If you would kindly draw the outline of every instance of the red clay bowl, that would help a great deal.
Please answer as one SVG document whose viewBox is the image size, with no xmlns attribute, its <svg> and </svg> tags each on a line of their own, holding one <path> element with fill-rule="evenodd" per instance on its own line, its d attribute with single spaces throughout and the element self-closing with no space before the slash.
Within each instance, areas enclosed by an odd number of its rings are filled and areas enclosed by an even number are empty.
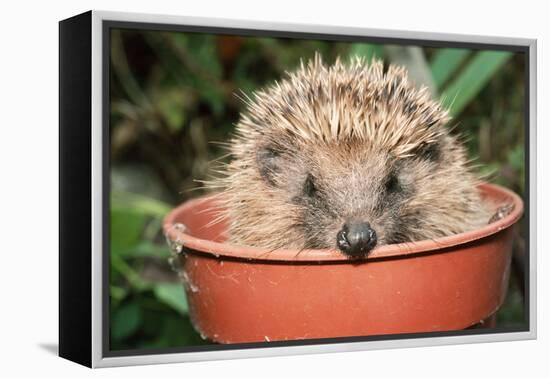
<svg viewBox="0 0 550 378">
<path fill-rule="evenodd" d="M 350 260 L 335 250 L 284 250 L 270 251 L 224 243 L 225 224 L 208 225 L 216 215 L 211 196 L 188 201 L 168 214 L 164 222 L 164 231 L 180 257 L 181 269 L 192 322 L 202 336 L 219 343 L 231 343 L 442 331 L 465 329 L 493 315 L 503 302 L 507 291 L 514 232 L 512 226 L 522 217 L 523 201 L 513 192 L 495 185 L 484 184 L 479 187 L 483 197 L 497 208 L 504 205 L 513 205 L 512 210 L 503 218 L 474 231 L 433 240 L 381 246 L 372 251 L 365 261 Z"/>
</svg>

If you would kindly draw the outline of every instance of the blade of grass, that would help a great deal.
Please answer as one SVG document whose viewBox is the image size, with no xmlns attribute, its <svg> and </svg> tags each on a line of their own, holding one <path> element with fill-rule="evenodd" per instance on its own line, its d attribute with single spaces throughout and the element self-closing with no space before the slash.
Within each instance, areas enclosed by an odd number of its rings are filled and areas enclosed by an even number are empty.
<svg viewBox="0 0 550 378">
<path fill-rule="evenodd" d="M 477 53 L 456 79 L 453 80 L 444 90 L 442 96 L 442 101 L 444 105 L 450 109 L 451 114 L 458 115 L 483 88 L 498 70 L 512 55 L 510 52 L 494 51 L 483 51 Z"/>
<path fill-rule="evenodd" d="M 470 50 L 465 49 L 445 48 L 437 51 L 431 61 L 430 66 L 434 82 L 439 90 L 442 86 L 467 58 L 470 54 Z"/>
<path fill-rule="evenodd" d="M 403 66 L 407 69 L 409 78 L 414 83 L 417 88 L 424 86 L 428 87 L 430 92 L 434 97 L 438 93 L 437 88 L 433 80 L 430 68 L 425 56 L 422 48 L 415 46 L 406 46 L 388 45 L 384 47 L 384 51 L 387 57 L 392 64 Z"/>
<path fill-rule="evenodd" d="M 133 288 L 139 291 L 150 289 L 152 285 L 150 282 L 144 280 L 124 259 L 117 255 L 111 255 L 111 268 L 119 272 L 127 281 Z"/>
<path fill-rule="evenodd" d="M 122 37 L 119 31 L 113 31 L 111 39 L 111 61 L 114 73 L 118 77 L 121 84 L 129 98 L 136 104 L 146 107 L 150 107 L 150 103 L 146 95 L 142 90 L 137 80 L 134 76 L 132 72 L 123 47 Z"/>
</svg>

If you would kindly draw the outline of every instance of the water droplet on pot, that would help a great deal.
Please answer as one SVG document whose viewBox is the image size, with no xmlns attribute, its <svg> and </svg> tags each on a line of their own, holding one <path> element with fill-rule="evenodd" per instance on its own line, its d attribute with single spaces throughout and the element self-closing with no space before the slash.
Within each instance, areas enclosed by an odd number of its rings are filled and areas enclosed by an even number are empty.
<svg viewBox="0 0 550 378">
<path fill-rule="evenodd" d="M 185 232 L 187 228 L 184 224 L 180 223 L 175 223 L 172 227 L 176 230 L 181 232 Z"/>
</svg>

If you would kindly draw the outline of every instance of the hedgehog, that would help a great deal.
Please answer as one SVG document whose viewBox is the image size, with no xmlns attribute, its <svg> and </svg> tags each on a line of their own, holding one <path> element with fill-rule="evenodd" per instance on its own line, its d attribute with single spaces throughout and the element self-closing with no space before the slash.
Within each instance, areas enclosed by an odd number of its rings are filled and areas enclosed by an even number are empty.
<svg viewBox="0 0 550 378">
<path fill-rule="evenodd" d="M 440 102 L 432 99 L 427 88 L 415 86 L 408 77 L 404 67 L 356 57 L 345 63 L 339 58 L 329 67 L 317 53 L 312 60 L 302 64 L 293 72 L 287 72 L 281 80 L 242 98 L 246 109 L 241 114 L 233 136 L 227 146 L 231 159 L 218 170 L 220 174 L 209 183 L 211 187 L 221 191 L 217 197 L 220 214 L 218 220 L 227 223 L 229 243 L 264 248 L 274 253 L 279 249 L 337 249 L 350 258 L 365 258 L 376 246 L 438 238 L 468 231 L 487 223 L 490 213 L 483 203 L 477 188 L 479 182 L 460 138 L 449 131 L 450 114 Z"/>
</svg>

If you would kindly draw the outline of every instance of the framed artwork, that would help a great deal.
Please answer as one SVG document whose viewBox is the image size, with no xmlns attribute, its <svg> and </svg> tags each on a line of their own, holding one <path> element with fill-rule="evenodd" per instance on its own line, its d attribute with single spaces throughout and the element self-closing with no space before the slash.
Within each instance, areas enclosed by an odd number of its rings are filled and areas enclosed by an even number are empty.
<svg viewBox="0 0 550 378">
<path fill-rule="evenodd" d="M 536 280 L 536 175 L 535 168 L 536 108 L 536 40 L 351 28 L 91 11 L 60 22 L 60 278 L 59 355 L 84 365 L 96 367 L 339 351 L 536 338 L 535 284 Z"/>
</svg>

